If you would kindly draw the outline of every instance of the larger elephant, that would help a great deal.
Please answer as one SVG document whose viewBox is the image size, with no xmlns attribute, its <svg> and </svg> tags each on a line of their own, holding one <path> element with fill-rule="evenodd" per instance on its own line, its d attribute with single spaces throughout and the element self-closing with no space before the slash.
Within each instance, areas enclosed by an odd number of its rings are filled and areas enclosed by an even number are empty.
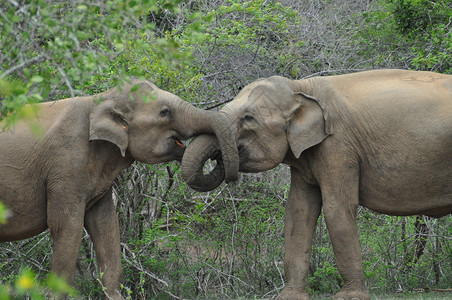
<svg viewBox="0 0 452 300">
<path fill-rule="evenodd" d="M 310 299 L 305 291 L 312 245 L 312 239 L 317 220 L 322 208 L 333 246 L 338 268 L 344 282 L 342 289 L 335 295 L 334 299 L 370 299 L 369 294 L 363 284 L 362 262 L 356 222 L 357 207 L 361 205 L 381 213 L 398 216 L 421 214 L 438 217 L 452 213 L 452 76 L 434 73 L 399 70 L 376 70 L 344 75 L 294 80 L 276 76 L 254 82 L 247 86 L 221 111 L 229 120 L 236 134 L 241 172 L 258 172 L 271 169 L 281 163 L 289 164 L 291 171 L 291 184 L 285 210 L 285 254 L 284 263 L 286 284 L 278 299 Z M 202 166 L 210 156 L 219 159 L 215 136 L 204 135 L 197 138 L 188 146 L 182 162 L 184 178 L 190 186 L 202 190 L 212 189 L 222 181 L 221 168 L 215 169 L 212 175 L 202 173 Z"/>
<path fill-rule="evenodd" d="M 233 141 L 225 119 L 217 113 L 197 109 L 169 92 L 164 91 L 147 81 L 136 80 L 122 86 L 94 96 L 73 98 L 24 107 L 33 117 L 21 120 L 0 133 L 0 200 L 9 209 L 9 217 L 6 224 L 0 226 L 0 242 L 11 241 L 32 237 L 49 228 L 53 239 L 52 271 L 72 282 L 84 226 L 88 232 L 94 244 L 99 270 L 103 273 L 102 282 L 110 299 L 123 299 L 120 293 L 121 259 L 118 221 L 112 197 L 112 183 L 120 171 L 128 167 L 136 160 L 151 164 L 181 159 L 185 149 L 181 141 L 196 134 L 207 133 L 217 134 L 220 139 Z M 227 168 L 232 181 L 237 174 L 238 164 Z M 225 153 L 234 153 L 235 145 L 223 143 Z M 36 136 L 35 131 L 42 132 Z"/>
</svg>

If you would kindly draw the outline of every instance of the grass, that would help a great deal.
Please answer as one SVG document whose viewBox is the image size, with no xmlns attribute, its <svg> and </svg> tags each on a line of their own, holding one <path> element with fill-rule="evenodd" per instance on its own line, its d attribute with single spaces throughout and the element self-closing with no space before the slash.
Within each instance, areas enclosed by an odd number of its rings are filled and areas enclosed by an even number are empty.
<svg viewBox="0 0 452 300">
<path fill-rule="evenodd" d="M 427 299 L 425 300 L 448 299 L 452 299 L 452 292 L 404 292 L 400 293 L 376 294 L 371 294 L 371 300 L 389 300 L 402 299 L 409 300 L 422 300 Z M 328 296 L 321 296 L 311 297 L 312 300 L 327 300 L 325 299 L 332 300 L 332 295 Z"/>
</svg>

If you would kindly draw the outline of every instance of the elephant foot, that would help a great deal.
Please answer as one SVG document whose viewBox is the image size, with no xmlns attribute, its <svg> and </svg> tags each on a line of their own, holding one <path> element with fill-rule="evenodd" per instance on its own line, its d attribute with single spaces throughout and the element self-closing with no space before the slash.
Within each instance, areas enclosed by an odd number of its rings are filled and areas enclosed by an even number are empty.
<svg viewBox="0 0 452 300">
<path fill-rule="evenodd" d="M 112 290 L 108 290 L 106 291 L 105 292 L 105 298 L 111 300 L 125 300 L 125 299 L 118 290 L 110 291 Z"/>
<path fill-rule="evenodd" d="M 310 298 L 308 294 L 304 291 L 305 290 L 300 288 L 288 287 L 286 286 L 283 290 L 276 298 L 278 300 L 309 300 Z"/>
<path fill-rule="evenodd" d="M 366 289 L 351 290 L 351 289 L 344 289 L 340 291 L 334 296 L 333 300 L 370 300 L 370 295 Z"/>
</svg>

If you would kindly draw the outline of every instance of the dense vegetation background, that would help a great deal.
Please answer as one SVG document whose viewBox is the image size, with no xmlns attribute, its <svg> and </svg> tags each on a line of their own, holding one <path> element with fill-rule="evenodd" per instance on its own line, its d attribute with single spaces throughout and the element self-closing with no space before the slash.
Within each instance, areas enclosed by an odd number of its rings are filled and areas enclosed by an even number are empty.
<svg viewBox="0 0 452 300">
<path fill-rule="evenodd" d="M 1 114 L 9 123 L 18 117 L 27 117 L 27 111 L 20 108 L 23 104 L 96 93 L 113 86 L 128 76 L 142 76 L 203 109 L 217 109 L 230 100 L 247 84 L 259 78 L 278 74 L 296 79 L 317 75 L 332 75 L 377 68 L 397 68 L 433 71 L 452 74 L 452 3 L 448 0 L 305 0 L 267 0 L 245 1 L 232 0 L 148 1 L 93 0 L 81 1 L 4 0 L 0 4 L 0 86 Z M 153 166 L 137 163 L 122 173 L 114 183 L 114 194 L 120 219 L 124 272 L 124 294 L 133 299 L 205 299 L 272 298 L 283 288 L 283 229 L 284 205 L 290 183 L 288 168 L 284 166 L 259 174 L 241 174 L 239 181 L 206 193 L 197 193 L 187 187 L 181 178 L 179 165 L 175 163 Z M 449 288 L 452 281 L 452 216 L 436 219 L 419 216 L 405 218 L 380 215 L 361 208 L 358 217 L 366 283 L 373 294 L 389 293 L 427 288 Z M 51 239 L 47 232 L 34 238 L 17 242 L 0 244 L 0 283 L 11 287 L 24 271 L 43 279 L 50 269 Z M 332 295 L 341 284 L 324 221 L 319 219 L 315 239 L 308 288 L 313 295 Z M 96 273 L 93 246 L 85 233 L 78 262 L 77 288 L 82 298 L 98 299 L 103 292 Z M 20 287 L 10 293 L 20 294 Z"/>
</svg>

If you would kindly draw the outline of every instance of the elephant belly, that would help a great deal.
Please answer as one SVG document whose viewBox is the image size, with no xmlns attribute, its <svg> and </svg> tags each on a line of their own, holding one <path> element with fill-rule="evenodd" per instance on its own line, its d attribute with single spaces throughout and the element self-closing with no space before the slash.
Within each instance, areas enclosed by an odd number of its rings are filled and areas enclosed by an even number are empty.
<svg viewBox="0 0 452 300">
<path fill-rule="evenodd" d="M 423 214 L 435 216 L 441 216 L 452 212 L 452 125 L 449 120 L 443 120 L 438 124 L 431 122 L 409 122 L 405 120 L 412 127 L 412 131 L 402 130 L 405 124 L 397 124 L 393 126 L 401 130 L 392 130 L 389 135 L 388 130 L 372 131 L 373 141 L 368 141 L 363 147 L 364 151 L 360 153 L 360 176 L 360 204 L 376 211 L 392 215 L 406 215 Z"/>
<path fill-rule="evenodd" d="M 13 212 L 13 217 L 9 218 L 7 223 L 0 225 L 0 242 L 4 242 L 11 241 L 20 240 L 32 237 L 46 230 L 47 229 L 46 214 L 38 214 L 32 218 L 28 215 L 16 215 L 15 217 Z"/>
<path fill-rule="evenodd" d="M 447 169 L 438 169 L 434 172 L 430 171 L 418 172 L 412 173 L 404 171 L 396 172 L 382 176 L 374 174 L 369 175 L 363 172 L 360 179 L 360 205 L 364 206 L 378 212 L 390 215 L 412 215 L 421 214 L 439 217 L 452 213 L 452 180 L 452 166 Z"/>
<path fill-rule="evenodd" d="M 0 242 L 18 240 L 28 238 L 40 233 L 47 228 L 47 207 L 45 197 L 45 192 L 41 189 L 36 189 L 31 186 L 26 186 L 21 183 L 19 187 L 15 187 L 11 183 L 7 186 L 0 182 L 1 201 L 7 207 L 7 220 L 6 224 L 0 224 Z"/>
</svg>

